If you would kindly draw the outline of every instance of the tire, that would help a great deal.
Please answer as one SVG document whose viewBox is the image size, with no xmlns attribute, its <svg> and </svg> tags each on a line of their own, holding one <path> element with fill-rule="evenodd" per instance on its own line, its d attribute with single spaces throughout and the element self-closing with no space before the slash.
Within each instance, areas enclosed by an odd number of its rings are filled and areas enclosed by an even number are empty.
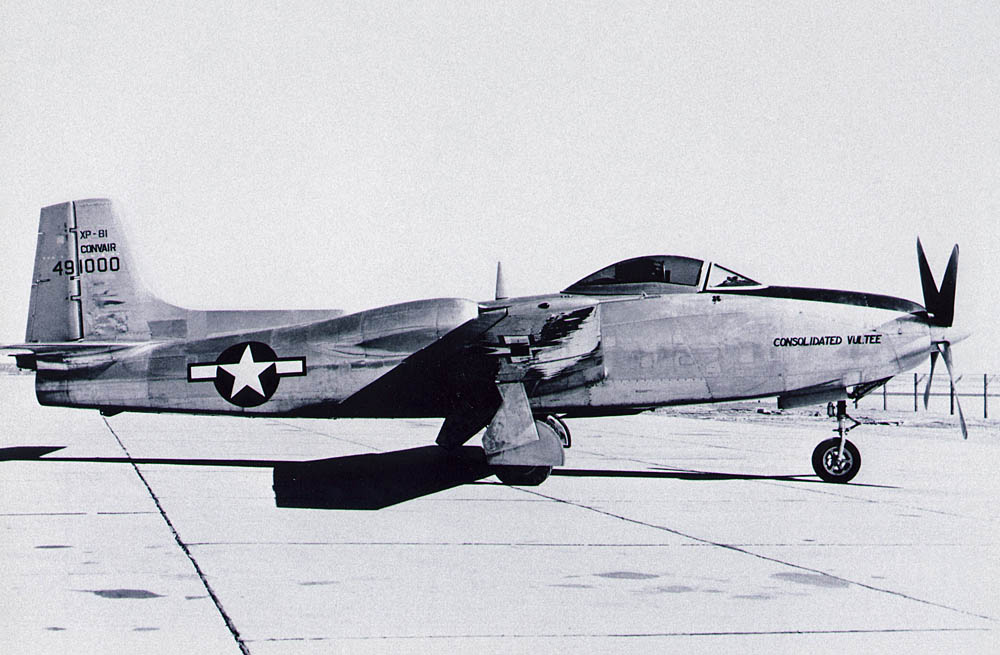
<svg viewBox="0 0 1000 655">
<path fill-rule="evenodd" d="M 837 456 L 840 446 L 840 438 L 836 437 L 824 441 L 817 445 L 812 455 L 812 465 L 817 475 L 824 481 L 834 483 L 847 483 L 855 477 L 860 469 L 861 463 L 860 452 L 852 442 L 844 440 L 844 459 L 839 462 Z"/>
<path fill-rule="evenodd" d="M 552 471 L 552 466 L 509 466 L 494 466 L 494 473 L 498 479 L 506 485 L 519 486 L 537 486 L 543 483 Z"/>
</svg>

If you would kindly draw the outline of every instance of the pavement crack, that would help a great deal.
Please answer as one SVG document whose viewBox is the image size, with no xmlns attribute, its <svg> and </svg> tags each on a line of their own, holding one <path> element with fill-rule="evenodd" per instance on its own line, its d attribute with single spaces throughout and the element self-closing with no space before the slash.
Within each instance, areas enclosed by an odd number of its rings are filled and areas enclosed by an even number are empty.
<svg viewBox="0 0 1000 655">
<path fill-rule="evenodd" d="M 101 417 L 107 428 L 129 460 L 134 471 L 152 499 L 160 515 L 171 532 L 176 542 L 190 562 L 227 627 L 241 651 L 245 655 L 251 654 L 235 625 L 224 609 L 218 597 L 208 581 L 204 573 L 188 547 L 180 537 L 175 527 L 165 511 L 157 496 L 131 456 L 127 448 L 105 417 Z"/>
<path fill-rule="evenodd" d="M 565 504 L 630 523 L 663 531 L 707 545 L 732 551 L 799 570 L 821 575 L 825 577 L 855 585 L 859 587 L 976 618 L 997 622 L 996 618 L 909 595 L 901 592 L 853 580 L 781 559 L 760 554 L 736 545 L 718 542 L 664 526 L 628 517 L 580 503 L 567 500 L 522 487 L 513 487 L 524 493 L 530 494 L 556 502 Z"/>
<path fill-rule="evenodd" d="M 629 639 L 640 638 L 691 637 L 763 636 L 770 635 L 829 635 L 852 634 L 944 633 L 975 632 L 986 632 L 991 630 L 985 628 L 912 628 L 796 630 L 724 631 L 684 631 L 662 632 L 610 633 L 541 633 L 516 634 L 506 633 L 401 635 L 289 637 L 277 637 L 248 640 L 252 642 L 311 642 L 334 641 L 388 641 L 469 639 L 531 639 L 610 638 Z"/>
</svg>

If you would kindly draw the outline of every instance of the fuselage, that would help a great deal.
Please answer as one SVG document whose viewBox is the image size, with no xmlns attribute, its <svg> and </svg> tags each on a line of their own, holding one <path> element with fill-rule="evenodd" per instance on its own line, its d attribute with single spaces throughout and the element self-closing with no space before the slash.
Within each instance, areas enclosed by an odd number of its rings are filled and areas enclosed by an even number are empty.
<svg viewBox="0 0 1000 655">
<path fill-rule="evenodd" d="M 469 377 L 451 378 L 455 368 L 474 367 L 480 377 L 523 380 L 533 411 L 586 415 L 614 414 L 666 405 L 776 396 L 816 388 L 841 388 L 884 379 L 919 365 L 930 348 L 928 325 L 906 309 L 919 310 L 919 305 L 898 299 L 898 308 L 860 306 L 856 298 L 849 302 L 703 291 L 655 295 L 589 295 L 565 293 L 480 303 L 455 298 L 416 301 L 303 324 L 195 338 L 155 340 L 82 350 L 52 358 L 38 357 L 36 387 L 40 403 L 111 410 L 192 412 L 265 416 L 347 417 L 448 416 Z M 283 375 L 280 365 L 262 403 L 239 403 L 227 372 L 237 365 L 235 355 L 224 362 L 219 354 L 248 343 L 265 344 L 291 373 Z M 417 361 L 422 350 L 440 348 L 430 372 Z M 382 402 L 355 402 L 367 392 L 378 395 Z M 445 348 L 441 344 L 461 328 L 466 333 Z M 244 357 L 263 359 L 255 350 Z"/>
<path fill-rule="evenodd" d="M 700 293 L 621 299 L 599 304 L 600 339 L 603 367 L 603 378 L 589 385 L 548 393 L 541 393 L 532 403 L 547 411 L 584 412 L 587 408 L 642 407 L 709 402 L 791 394 L 816 388 L 844 388 L 891 377 L 916 366 L 926 358 L 930 342 L 927 325 L 909 313 L 854 305 L 784 298 Z"/>
</svg>

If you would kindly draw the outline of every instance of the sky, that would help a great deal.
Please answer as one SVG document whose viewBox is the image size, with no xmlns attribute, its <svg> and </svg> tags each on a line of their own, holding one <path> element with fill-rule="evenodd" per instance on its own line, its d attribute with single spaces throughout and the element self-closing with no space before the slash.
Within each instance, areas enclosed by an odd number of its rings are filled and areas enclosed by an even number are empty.
<svg viewBox="0 0 1000 655">
<path fill-rule="evenodd" d="M 616 260 L 644 254 L 677 254 L 712 260 L 764 283 L 861 290 L 922 300 L 915 248 L 919 235 L 939 281 L 954 243 L 961 247 L 955 324 L 974 333 L 953 351 L 960 372 L 1000 372 L 995 304 L 1000 285 L 1000 3 L 893 3 L 541 3 L 207 2 L 185 3 L 0 3 L 0 230 L 6 241 L 0 264 L 0 344 L 23 340 L 39 207 L 72 199 L 109 196 L 117 201 L 144 280 L 169 302 L 193 308 L 364 308 L 428 297 L 492 298 L 496 261 L 502 261 L 510 295 L 553 292 Z"/>
</svg>

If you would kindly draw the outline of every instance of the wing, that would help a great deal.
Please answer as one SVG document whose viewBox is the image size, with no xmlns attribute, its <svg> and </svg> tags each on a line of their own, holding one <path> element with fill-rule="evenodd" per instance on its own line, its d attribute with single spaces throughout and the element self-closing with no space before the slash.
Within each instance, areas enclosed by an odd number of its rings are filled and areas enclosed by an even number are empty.
<svg viewBox="0 0 1000 655">
<path fill-rule="evenodd" d="M 583 386 L 604 376 L 600 344 L 599 304 L 554 298 L 551 302 L 536 302 L 482 308 L 478 317 L 463 324 L 430 345 L 416 352 L 391 370 L 339 404 L 335 413 L 341 416 L 388 416 L 399 417 L 444 416 L 446 420 L 438 439 L 439 444 L 451 447 L 461 444 L 493 420 L 504 400 L 499 386 L 523 386 L 527 402 L 518 407 L 519 421 L 531 423 L 531 399 Z"/>
<path fill-rule="evenodd" d="M 503 310 L 485 310 L 477 317 L 455 328 L 433 343 L 409 356 L 387 373 L 344 400 L 337 408 L 337 415 L 360 417 L 408 417 L 445 416 L 464 413 L 480 414 L 492 408 L 489 419 L 500 404 L 494 383 L 498 363 L 477 346 L 484 335 L 506 316 Z"/>
</svg>

